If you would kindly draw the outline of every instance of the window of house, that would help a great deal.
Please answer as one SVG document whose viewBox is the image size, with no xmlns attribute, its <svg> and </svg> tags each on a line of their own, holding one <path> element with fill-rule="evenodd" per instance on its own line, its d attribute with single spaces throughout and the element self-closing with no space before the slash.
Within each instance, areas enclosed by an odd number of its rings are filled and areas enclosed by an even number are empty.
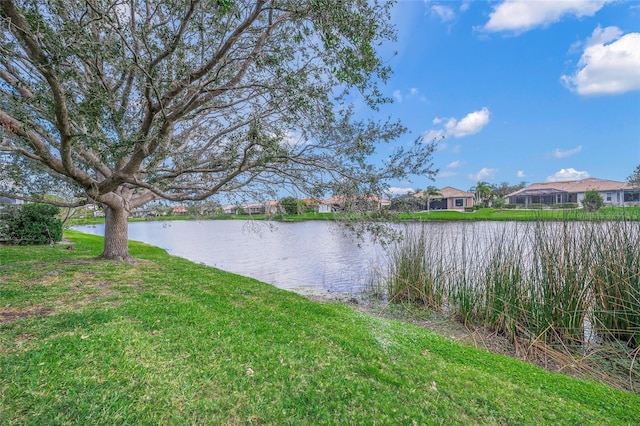
<svg viewBox="0 0 640 426">
<path fill-rule="evenodd" d="M 606 195 L 606 199 L 609 203 L 612 199 L 612 193 L 610 192 L 609 191 Z"/>
<path fill-rule="evenodd" d="M 455 207 L 463 207 L 464 205 L 464 200 L 462 199 L 455 199 Z"/>
<path fill-rule="evenodd" d="M 630 192 L 625 191 L 624 194 L 624 202 L 635 202 L 640 201 L 640 192 Z"/>
</svg>

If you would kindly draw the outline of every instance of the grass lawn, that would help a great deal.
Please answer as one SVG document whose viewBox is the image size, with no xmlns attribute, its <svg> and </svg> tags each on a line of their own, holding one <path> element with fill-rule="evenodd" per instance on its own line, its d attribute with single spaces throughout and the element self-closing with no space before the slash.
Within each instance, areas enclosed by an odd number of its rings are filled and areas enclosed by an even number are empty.
<svg viewBox="0 0 640 426">
<path fill-rule="evenodd" d="M 434 210 L 429 212 L 398 213 L 394 216 L 385 216 L 382 220 L 415 221 L 526 221 L 549 220 L 640 220 L 640 205 L 631 207 L 604 207 L 594 214 L 581 209 L 569 210 L 531 210 L 483 208 L 473 212 L 469 212 Z M 151 221 L 160 220 L 164 221 L 177 220 L 265 220 L 270 219 L 284 221 L 333 220 L 339 218 L 333 213 L 315 213 L 311 212 L 298 215 L 278 215 L 271 217 L 263 215 L 224 215 L 202 216 L 197 217 L 188 215 L 130 218 L 129 222 Z M 104 223 L 104 218 L 73 218 L 68 221 L 70 226 Z"/>
<path fill-rule="evenodd" d="M 401 219 L 408 220 L 434 220 L 457 221 L 463 220 L 478 221 L 482 220 L 487 221 L 525 221 L 548 220 L 617 220 L 625 218 L 628 220 L 640 220 L 640 207 L 603 207 L 599 211 L 594 213 L 588 212 L 583 209 L 567 210 L 556 209 L 538 210 L 506 209 L 483 208 L 473 212 L 443 211 L 438 211 L 410 213 L 403 213 L 399 215 Z"/>
<path fill-rule="evenodd" d="M 130 253 L 139 260 L 136 264 L 92 260 L 101 252 L 102 238 L 67 231 L 71 244 L 41 247 L 0 247 L 0 424 L 275 424 L 358 424 L 637 424 L 640 407 L 640 396 L 598 384 L 548 372 L 510 358 L 467 347 L 410 324 L 370 316 L 337 303 L 319 303 L 253 280 L 170 256 L 164 250 L 133 242 Z"/>
</svg>

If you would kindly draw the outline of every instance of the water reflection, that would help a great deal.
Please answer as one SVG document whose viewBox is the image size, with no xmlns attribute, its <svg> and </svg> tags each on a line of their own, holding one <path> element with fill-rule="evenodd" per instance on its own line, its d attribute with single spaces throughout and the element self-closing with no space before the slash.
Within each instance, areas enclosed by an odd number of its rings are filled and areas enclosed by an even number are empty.
<svg viewBox="0 0 640 426">
<path fill-rule="evenodd" d="M 312 221 L 296 223 L 277 223 L 233 220 L 229 221 L 207 221 L 137 222 L 129 224 L 129 238 L 166 249 L 169 253 L 197 262 L 260 280 L 289 290 L 315 289 L 346 293 L 356 293 L 362 291 L 379 270 L 386 264 L 384 252 L 379 244 L 364 240 L 359 246 L 354 237 L 344 233 L 337 224 L 326 221 Z M 82 232 L 104 235 L 104 225 L 75 227 Z"/>
</svg>

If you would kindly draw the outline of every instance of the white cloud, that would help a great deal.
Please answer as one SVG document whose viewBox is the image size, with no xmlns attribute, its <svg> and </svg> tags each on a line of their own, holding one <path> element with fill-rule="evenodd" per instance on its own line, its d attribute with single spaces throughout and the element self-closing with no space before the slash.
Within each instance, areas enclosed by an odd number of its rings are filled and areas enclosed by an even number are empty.
<svg viewBox="0 0 640 426">
<path fill-rule="evenodd" d="M 581 95 L 596 95 L 619 94 L 640 89 L 640 32 L 624 34 L 616 27 L 608 27 L 604 28 L 598 27 L 594 31 L 591 37 L 586 41 L 584 51 L 578 63 L 576 72 L 571 75 L 562 75 L 561 80 L 569 89 Z"/>
<path fill-rule="evenodd" d="M 452 8 L 447 6 L 439 5 L 434 5 L 430 7 L 431 13 L 439 18 L 443 22 L 447 22 L 451 21 L 455 19 L 455 14 Z"/>
<path fill-rule="evenodd" d="M 405 195 L 411 192 L 412 192 L 416 191 L 412 188 L 398 187 L 392 187 L 388 188 L 387 192 L 392 195 Z"/>
<path fill-rule="evenodd" d="M 427 142 L 432 142 L 432 141 L 441 139 L 446 136 L 445 132 L 442 130 L 431 130 L 424 133 L 423 134 L 423 139 Z"/>
<path fill-rule="evenodd" d="M 507 0 L 496 6 L 490 16 L 489 21 L 485 24 L 484 29 L 489 32 L 511 31 L 517 33 L 522 33 L 537 27 L 545 27 L 557 22 L 568 16 L 582 17 L 587 16 L 592 16 L 606 4 L 614 0 L 574 0 L 552 1 L 512 0 Z"/>
<path fill-rule="evenodd" d="M 526 177 L 526 175 L 524 171 L 520 170 L 518 171 L 517 171 L 516 175 L 518 178 L 522 178 Z"/>
<path fill-rule="evenodd" d="M 287 131 L 282 135 L 281 144 L 287 146 L 293 146 L 291 147 L 302 145 L 306 145 L 310 142 L 303 138 L 301 134 L 291 131 Z M 271 135 L 274 136 L 276 135 Z"/>
<path fill-rule="evenodd" d="M 568 181 L 584 179 L 589 177 L 588 172 L 584 171 L 578 171 L 573 168 L 568 168 L 566 169 L 562 169 L 551 176 L 547 176 L 547 182 L 551 182 Z"/>
<path fill-rule="evenodd" d="M 470 174 L 469 173 L 468 178 L 476 182 L 494 178 L 497 172 L 497 169 L 489 168 L 482 168 L 478 173 L 474 174 Z"/>
<path fill-rule="evenodd" d="M 457 173 L 452 171 L 441 171 L 443 172 L 439 172 L 436 177 L 439 178 L 447 178 L 457 176 Z"/>
<path fill-rule="evenodd" d="M 457 138 L 474 134 L 479 132 L 489 123 L 490 117 L 490 111 L 485 107 L 480 110 L 470 113 L 459 121 L 451 117 L 445 126 L 447 134 Z"/>
<path fill-rule="evenodd" d="M 435 137 L 450 136 L 458 138 L 475 134 L 481 131 L 490 121 L 490 112 L 488 108 L 485 107 L 480 110 L 469 113 L 466 116 L 459 120 L 453 117 L 449 118 L 435 118 L 432 124 L 437 125 L 445 122 L 444 129 L 429 130 L 423 134 L 427 140 L 431 140 Z"/>
<path fill-rule="evenodd" d="M 450 162 L 447 166 L 447 168 L 456 168 L 461 166 L 465 163 L 457 159 L 457 161 Z"/>
<path fill-rule="evenodd" d="M 582 151 L 582 145 L 580 145 L 575 148 L 567 150 L 562 150 L 558 148 L 557 148 L 552 152 L 552 156 L 559 159 L 568 157 L 574 155 Z"/>
<path fill-rule="evenodd" d="M 401 90 L 397 90 L 393 91 L 393 96 L 399 103 L 403 102 L 403 100 L 411 98 L 415 96 L 419 93 L 419 89 L 418 89 L 414 87 L 410 88 L 406 94 L 407 95 L 403 94 Z"/>
</svg>

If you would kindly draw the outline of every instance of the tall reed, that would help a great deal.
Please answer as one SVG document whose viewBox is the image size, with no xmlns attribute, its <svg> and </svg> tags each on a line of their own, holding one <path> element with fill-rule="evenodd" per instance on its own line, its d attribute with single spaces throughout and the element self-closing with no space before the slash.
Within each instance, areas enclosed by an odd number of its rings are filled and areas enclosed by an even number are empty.
<svg viewBox="0 0 640 426">
<path fill-rule="evenodd" d="M 541 222 L 535 223 L 532 239 L 532 254 L 531 279 L 527 286 L 530 290 L 531 296 L 529 332 L 537 338 L 542 338 L 547 343 L 579 344 L 584 341 L 584 321 L 589 309 L 589 291 L 591 276 L 593 234 L 591 226 L 586 222 L 564 222 L 550 224 Z"/>
<path fill-rule="evenodd" d="M 640 343 L 640 227 L 633 222 L 624 221 L 619 223 L 603 223 L 598 227 L 597 240 L 594 251 L 598 261 L 594 268 L 593 293 L 594 298 L 593 319 L 593 325 L 598 336 L 605 340 L 621 340 L 636 348 Z"/>
<path fill-rule="evenodd" d="M 481 288 L 483 317 L 485 326 L 501 333 L 513 340 L 516 338 L 520 318 L 526 303 L 527 296 L 523 283 L 525 279 L 526 269 L 524 264 L 525 248 L 522 244 L 522 239 L 518 237 L 514 231 L 504 230 L 497 234 L 488 251 L 483 267 L 480 271 L 483 287 Z"/>
<path fill-rule="evenodd" d="M 443 229 L 429 224 L 407 230 L 405 238 L 390 251 L 389 268 L 385 284 L 389 301 L 417 303 L 432 309 L 442 309 L 466 324 L 481 324 L 514 340 L 541 341 L 550 344 L 576 347 L 586 341 L 585 326 L 603 339 L 621 339 L 635 346 L 640 338 L 640 221 L 625 220 L 615 222 L 571 221 L 525 223 L 496 227 L 462 225 L 462 233 L 454 238 L 440 234 Z"/>
<path fill-rule="evenodd" d="M 427 233 L 425 228 L 419 229 L 407 228 L 405 232 L 405 236 L 402 243 L 393 245 L 389 251 L 389 268 L 387 273 L 386 290 L 387 297 L 394 302 L 407 302 L 416 303 L 428 308 L 437 310 L 441 309 L 444 295 L 445 281 L 444 261 L 443 260 L 444 252 L 433 246 L 437 241 Z"/>
</svg>

